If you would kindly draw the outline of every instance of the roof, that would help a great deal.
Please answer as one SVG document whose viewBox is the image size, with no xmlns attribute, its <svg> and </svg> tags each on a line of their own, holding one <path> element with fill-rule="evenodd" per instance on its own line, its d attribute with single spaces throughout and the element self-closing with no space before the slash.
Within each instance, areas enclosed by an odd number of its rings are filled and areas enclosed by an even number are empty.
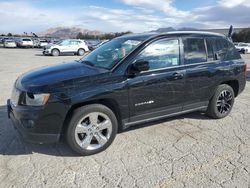
<svg viewBox="0 0 250 188">
<path fill-rule="evenodd" d="M 192 35 L 211 36 L 215 36 L 226 37 L 225 35 L 217 33 L 212 32 L 200 31 L 170 31 L 172 32 L 160 33 L 154 33 L 156 32 L 150 33 L 143 33 L 129 34 L 118 37 L 119 38 L 128 38 L 133 39 L 144 40 L 148 39 L 152 37 L 164 36 L 173 35 Z"/>
<path fill-rule="evenodd" d="M 217 36 L 221 36 L 225 37 L 225 35 L 213 32 L 201 31 L 170 31 L 172 32 L 162 33 L 163 34 L 188 34 L 203 35 L 210 35 Z"/>
</svg>

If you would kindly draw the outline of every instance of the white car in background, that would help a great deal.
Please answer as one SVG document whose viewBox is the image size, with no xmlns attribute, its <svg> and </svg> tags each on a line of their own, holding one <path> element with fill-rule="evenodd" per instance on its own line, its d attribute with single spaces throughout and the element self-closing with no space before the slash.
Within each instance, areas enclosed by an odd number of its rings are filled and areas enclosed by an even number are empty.
<svg viewBox="0 0 250 188">
<path fill-rule="evenodd" d="M 3 46 L 6 48 L 16 48 L 17 46 L 15 41 L 11 39 L 6 39 L 8 40 L 4 40 Z"/>
<path fill-rule="evenodd" d="M 34 47 L 34 44 L 31 38 L 19 38 L 17 41 L 17 46 L 20 47 Z"/>
<path fill-rule="evenodd" d="M 42 48 L 48 45 L 48 41 L 45 39 L 40 39 L 39 43 L 39 47 Z"/>
<path fill-rule="evenodd" d="M 250 44 L 248 43 L 241 43 L 243 42 L 239 43 L 236 45 L 235 46 L 238 51 L 245 54 L 248 53 L 250 53 Z"/>
<path fill-rule="evenodd" d="M 83 56 L 87 51 L 88 53 L 89 49 L 85 41 L 84 40 L 74 39 L 67 39 L 58 43 L 50 45 L 47 45 L 44 49 L 43 53 L 44 55 L 48 55 L 57 56 L 61 54 L 75 54 L 81 56 Z"/>
</svg>

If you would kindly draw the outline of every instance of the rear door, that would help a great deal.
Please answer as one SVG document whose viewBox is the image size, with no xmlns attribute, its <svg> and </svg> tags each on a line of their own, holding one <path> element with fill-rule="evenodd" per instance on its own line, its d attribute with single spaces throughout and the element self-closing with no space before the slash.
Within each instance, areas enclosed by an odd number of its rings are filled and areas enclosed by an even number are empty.
<svg viewBox="0 0 250 188">
<path fill-rule="evenodd" d="M 77 52 L 79 47 L 79 43 L 81 42 L 74 40 L 72 40 L 70 44 L 70 52 Z"/>
<path fill-rule="evenodd" d="M 64 40 L 60 45 L 60 50 L 59 48 L 60 52 L 67 53 L 71 51 L 71 40 Z"/>
<path fill-rule="evenodd" d="M 209 100 L 212 96 L 214 92 L 220 77 L 220 73 L 222 68 L 220 59 L 225 55 L 223 49 L 223 43 L 220 43 L 216 38 L 210 37 L 183 37 L 184 55 L 184 61 L 186 69 L 186 92 L 188 99 L 183 108 L 185 110 L 196 108 L 205 107 L 208 103 Z"/>
</svg>

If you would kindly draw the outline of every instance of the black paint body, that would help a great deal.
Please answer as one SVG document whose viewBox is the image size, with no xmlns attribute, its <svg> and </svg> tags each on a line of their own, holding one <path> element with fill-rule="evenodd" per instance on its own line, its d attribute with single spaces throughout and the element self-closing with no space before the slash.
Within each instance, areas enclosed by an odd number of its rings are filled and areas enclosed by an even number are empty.
<svg viewBox="0 0 250 188">
<path fill-rule="evenodd" d="M 39 69 L 29 72 L 19 77 L 14 86 L 22 92 L 43 93 L 51 93 L 48 104 L 42 107 L 13 106 L 8 99 L 8 113 L 15 125 L 28 140 L 41 143 L 58 141 L 64 130 L 66 129 L 68 120 L 73 110 L 82 105 L 93 103 L 98 103 L 105 104 L 113 110 L 119 120 L 120 129 L 128 128 L 130 125 L 197 110 L 205 110 L 211 97 L 212 97 L 217 86 L 222 83 L 229 82 L 237 83 L 237 95 L 245 88 L 246 78 L 244 72 L 244 61 L 240 58 L 236 58 L 232 60 L 216 60 L 208 62 L 195 64 L 185 65 L 182 40 L 186 37 L 223 37 L 215 35 L 202 33 L 175 33 L 171 34 L 160 34 L 162 35 L 149 34 L 126 36 L 131 38 L 142 37 L 146 38 L 140 45 L 111 70 L 107 70 L 93 67 L 77 62 L 66 63 Z M 180 42 L 181 61 L 179 66 L 175 67 L 143 72 L 132 76 L 128 74 L 129 67 L 138 53 L 150 43 L 162 38 L 178 38 Z M 28 120 L 34 120 L 34 127 L 28 128 L 26 124 Z M 146 101 L 155 101 L 151 104 L 137 105 Z"/>
</svg>

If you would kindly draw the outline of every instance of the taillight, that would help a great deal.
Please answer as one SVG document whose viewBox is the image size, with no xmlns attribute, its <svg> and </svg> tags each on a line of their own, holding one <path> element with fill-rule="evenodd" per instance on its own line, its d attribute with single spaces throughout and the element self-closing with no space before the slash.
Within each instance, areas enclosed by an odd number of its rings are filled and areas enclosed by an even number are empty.
<svg viewBox="0 0 250 188">
<path fill-rule="evenodd" d="M 247 64 L 244 64 L 244 73 L 246 77 L 247 74 Z"/>
</svg>

